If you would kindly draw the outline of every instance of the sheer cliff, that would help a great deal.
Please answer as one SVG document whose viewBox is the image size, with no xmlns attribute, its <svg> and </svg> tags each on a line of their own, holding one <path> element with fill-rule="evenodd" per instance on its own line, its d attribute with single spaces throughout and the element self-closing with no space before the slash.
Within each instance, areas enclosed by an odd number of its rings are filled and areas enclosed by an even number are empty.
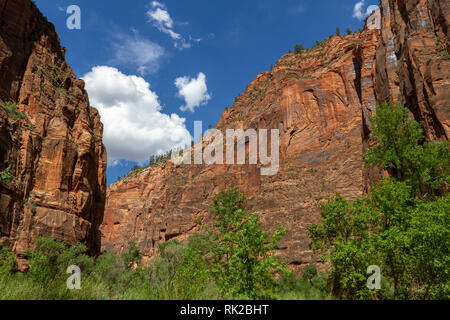
<svg viewBox="0 0 450 320">
<path fill-rule="evenodd" d="M 97 110 L 90 107 L 87 93 L 84 89 L 84 82 L 76 77 L 65 60 L 65 48 L 60 46 L 60 40 L 53 27 L 30 0 L 0 0 L 0 169 L 11 181 L 0 181 L 0 241 L 15 251 L 20 256 L 26 248 L 32 245 L 36 236 L 48 236 L 72 244 L 83 241 L 92 253 L 100 252 L 100 238 L 99 227 L 103 218 L 106 188 L 106 152 L 102 142 L 103 127 Z"/>
<path fill-rule="evenodd" d="M 450 63 L 448 59 L 450 5 L 449 1 L 427 0 L 382 0 L 379 9 L 369 18 L 363 31 L 350 35 L 333 37 L 299 54 L 293 53 L 282 56 L 271 71 L 259 74 L 230 109 L 225 110 L 216 128 L 223 131 L 235 128 L 280 129 L 280 169 L 275 176 L 261 176 L 259 165 L 175 165 L 171 162 L 158 166 L 135 171 L 108 189 L 105 217 L 102 227 L 102 249 L 121 252 L 131 239 L 135 239 L 147 260 L 155 256 L 158 243 L 172 239 L 184 240 L 191 234 L 200 230 L 199 222 L 208 222 L 209 209 L 214 193 L 227 186 L 234 186 L 247 193 L 250 210 L 260 211 L 265 227 L 272 228 L 279 224 L 288 230 L 278 254 L 288 259 L 290 266 L 301 266 L 311 261 L 312 256 L 306 231 L 307 226 L 319 220 L 317 205 L 325 197 L 338 192 L 348 199 L 354 199 L 368 192 L 369 188 L 381 175 L 377 170 L 364 168 L 361 157 L 370 142 L 370 117 L 376 110 L 376 105 L 384 101 L 396 101 L 408 107 L 413 117 L 423 122 L 428 139 L 449 139 Z"/>
</svg>

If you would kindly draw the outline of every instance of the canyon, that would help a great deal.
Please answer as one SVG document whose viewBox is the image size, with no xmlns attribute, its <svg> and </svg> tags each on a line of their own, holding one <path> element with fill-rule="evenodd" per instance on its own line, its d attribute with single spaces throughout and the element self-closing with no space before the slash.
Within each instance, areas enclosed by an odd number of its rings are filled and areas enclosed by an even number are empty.
<svg viewBox="0 0 450 320">
<path fill-rule="evenodd" d="M 450 71 L 449 48 L 450 2 L 435 0 L 381 0 L 379 9 L 370 16 L 363 30 L 353 34 L 331 37 L 300 53 L 289 53 L 282 56 L 270 71 L 262 72 L 247 87 L 230 108 L 225 109 L 216 128 L 224 133 L 226 129 L 279 129 L 279 169 L 276 175 L 261 175 L 261 164 L 232 165 L 178 164 L 170 162 L 133 171 L 106 190 L 106 151 L 102 143 L 102 124 L 97 110 L 91 107 L 82 80 L 76 78 L 64 58 L 65 52 L 53 27 L 29 0 L 0 0 L 0 96 L 3 101 L 17 104 L 17 111 L 27 117 L 10 117 L 5 108 L 0 108 L 0 172 L 9 166 L 14 179 L 11 184 L 0 182 L 0 240 L 21 256 L 38 235 L 47 236 L 72 244 L 83 241 L 93 255 L 105 250 L 120 253 L 126 249 L 130 240 L 135 240 L 146 261 L 156 257 L 158 244 L 174 239 L 184 241 L 211 221 L 209 210 L 215 193 L 232 185 L 247 194 L 249 211 L 259 211 L 266 230 L 281 224 L 287 231 L 277 255 L 287 260 L 292 269 L 301 268 L 316 259 L 309 247 L 307 226 L 320 221 L 319 204 L 337 193 L 351 201 L 367 193 L 383 174 L 377 168 L 364 168 L 362 155 L 370 144 L 370 116 L 375 113 L 377 104 L 390 100 L 406 106 L 415 120 L 423 122 L 427 140 L 448 140 L 450 136 Z"/>
<path fill-rule="evenodd" d="M 130 239 L 135 239 L 145 258 L 150 259 L 156 255 L 158 243 L 174 239 L 183 241 L 210 221 L 209 210 L 214 194 L 232 185 L 247 194 L 249 210 L 260 212 L 264 226 L 269 230 L 280 224 L 288 231 L 277 254 L 295 268 L 303 266 L 315 259 L 308 245 L 307 226 L 320 220 L 318 205 L 327 197 L 339 193 L 348 200 L 353 200 L 368 192 L 381 175 L 377 170 L 363 168 L 362 154 L 370 144 L 370 116 L 376 112 L 376 105 L 385 101 L 394 101 L 409 108 L 413 117 L 424 124 L 427 138 L 447 140 L 450 134 L 449 111 L 449 60 L 441 58 L 448 50 L 450 4 L 444 1 L 395 1 L 382 0 L 378 11 L 368 19 L 370 23 L 361 32 L 344 36 L 335 36 L 300 54 L 292 53 L 282 56 L 271 71 L 259 74 L 230 109 L 225 110 L 216 128 L 224 132 L 228 129 L 278 129 L 280 133 L 280 171 L 274 176 L 261 175 L 261 165 L 175 165 L 171 162 L 158 166 L 135 171 L 108 188 L 104 222 L 101 227 L 103 249 L 121 253 L 127 246 Z"/>
</svg>

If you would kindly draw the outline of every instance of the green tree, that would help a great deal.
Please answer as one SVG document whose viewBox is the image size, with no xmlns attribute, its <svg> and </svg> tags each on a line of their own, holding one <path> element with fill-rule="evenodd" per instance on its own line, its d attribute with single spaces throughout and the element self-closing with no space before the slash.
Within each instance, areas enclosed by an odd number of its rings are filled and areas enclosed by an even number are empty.
<svg viewBox="0 0 450 320">
<path fill-rule="evenodd" d="M 353 33 L 351 29 L 350 28 L 346 28 L 346 31 L 347 35 L 351 35 Z"/>
<path fill-rule="evenodd" d="M 424 196 L 432 194 L 433 195 L 439 194 L 439 190 L 443 188 L 447 190 L 450 182 L 450 169 L 449 165 L 450 151 L 448 142 L 428 142 L 422 143 L 424 139 L 423 131 L 420 123 L 412 121 L 406 108 L 390 103 L 383 103 L 377 107 L 377 112 L 375 116 L 370 118 L 372 125 L 372 133 L 371 137 L 373 144 L 364 156 L 364 159 L 367 167 L 375 165 L 379 165 L 390 172 L 392 176 L 400 181 L 404 181 L 412 187 L 412 192 L 419 193 Z"/>
<path fill-rule="evenodd" d="M 339 36 L 341 35 L 341 32 L 339 27 L 336 27 L 336 35 Z"/>
<path fill-rule="evenodd" d="M 302 53 L 305 49 L 303 45 L 301 44 L 296 44 L 294 50 L 294 52 L 298 54 Z"/>
<path fill-rule="evenodd" d="M 245 205 L 245 196 L 237 190 L 232 188 L 216 195 L 211 211 L 215 221 L 213 229 L 210 234 L 213 242 L 211 271 L 220 289 L 225 296 L 250 298 L 252 299 L 273 297 L 276 290 L 276 285 L 275 275 L 287 271 L 284 263 L 275 257 L 275 252 L 285 232 L 281 227 L 277 227 L 271 237 L 268 232 L 263 232 L 258 212 L 249 214 Z"/>
<path fill-rule="evenodd" d="M 447 194 L 448 168 L 448 144 L 441 142 L 425 142 L 420 124 L 411 120 L 406 109 L 390 104 L 384 104 L 377 107 L 377 115 L 371 118 L 374 142 L 364 157 L 367 165 L 379 165 L 388 170 L 392 176 L 371 189 L 371 194 L 350 203 L 338 195 L 321 206 L 322 223 L 310 226 L 309 233 L 313 250 L 322 254 L 322 258 L 331 265 L 328 280 L 328 286 L 334 296 L 343 299 L 367 299 L 375 295 L 379 298 L 414 299 L 450 299 L 449 247 L 450 223 L 450 198 Z M 379 265 L 382 273 L 382 289 L 371 293 L 366 286 L 367 275 L 366 270 L 369 265 Z"/>
</svg>

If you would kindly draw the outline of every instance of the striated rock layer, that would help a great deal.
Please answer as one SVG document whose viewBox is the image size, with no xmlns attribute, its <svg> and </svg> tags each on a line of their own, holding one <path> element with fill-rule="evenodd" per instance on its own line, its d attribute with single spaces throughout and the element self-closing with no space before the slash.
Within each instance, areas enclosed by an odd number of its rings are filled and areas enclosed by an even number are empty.
<svg viewBox="0 0 450 320">
<path fill-rule="evenodd" d="M 175 165 L 171 163 L 134 172 L 108 189 L 104 221 L 102 225 L 102 249 L 120 252 L 127 246 L 129 240 L 136 239 L 147 260 L 155 256 L 158 243 L 172 239 L 184 240 L 191 234 L 200 230 L 199 221 L 207 222 L 214 193 L 226 186 L 236 186 L 249 197 L 249 208 L 261 213 L 265 228 L 272 228 L 281 223 L 288 231 L 279 253 L 293 268 L 308 264 L 312 259 L 306 227 L 320 219 L 316 205 L 325 197 L 338 192 L 347 199 L 355 199 L 368 192 L 369 187 L 379 178 L 380 172 L 365 169 L 361 160 L 362 154 L 369 144 L 370 124 L 369 116 L 376 112 L 376 105 L 384 101 L 396 101 L 408 107 L 415 118 L 424 122 L 427 139 L 449 139 L 450 65 L 448 58 L 450 2 L 433 0 L 383 1 L 376 13 L 381 17 L 370 17 L 370 27 L 357 34 L 326 39 L 322 44 L 300 54 L 285 54 L 278 62 L 272 71 L 259 74 L 230 109 L 225 111 L 217 126 L 222 131 L 232 128 L 280 129 L 280 170 L 275 176 L 261 176 L 259 165 Z M 382 26 L 377 28 L 378 20 Z"/>
<path fill-rule="evenodd" d="M 30 0 L 0 0 L 0 99 L 0 172 L 9 166 L 14 180 L 10 183 L 0 182 L 0 241 L 9 246 L 20 256 L 26 248 L 30 247 L 37 236 L 48 236 L 70 243 L 84 242 L 92 254 L 100 251 L 100 238 L 99 227 L 103 218 L 106 189 L 106 152 L 102 142 L 103 127 L 97 110 L 90 107 L 83 81 L 76 78 L 65 60 L 65 48 L 61 46 L 53 25 L 46 20 Z M 7 112 L 4 105 L 17 104 L 17 112 Z"/>
</svg>

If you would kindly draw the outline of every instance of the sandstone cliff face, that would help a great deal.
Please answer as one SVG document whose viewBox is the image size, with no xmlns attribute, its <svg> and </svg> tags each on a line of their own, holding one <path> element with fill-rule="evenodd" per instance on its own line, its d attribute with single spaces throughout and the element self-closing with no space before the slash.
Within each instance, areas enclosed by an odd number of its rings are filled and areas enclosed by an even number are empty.
<svg viewBox="0 0 450 320">
<path fill-rule="evenodd" d="M 222 129 L 239 128 L 280 129 L 280 170 L 275 176 L 261 176 L 259 165 L 187 165 L 175 166 L 171 163 L 161 167 L 146 169 L 135 177 L 128 177 L 108 189 L 102 243 L 103 249 L 119 252 L 128 245 L 129 240 L 136 239 L 145 257 L 150 258 L 156 253 L 157 243 L 175 238 L 183 241 L 190 234 L 199 230 L 198 220 L 206 221 L 214 194 L 226 186 L 235 186 L 248 195 L 250 210 L 259 211 L 266 227 L 272 228 L 278 224 L 284 225 L 288 232 L 282 244 L 280 255 L 287 258 L 291 265 L 302 265 L 310 261 L 312 253 L 309 249 L 306 228 L 310 223 L 318 221 L 319 217 L 316 206 L 323 197 L 339 192 L 348 199 L 358 198 L 364 191 L 363 166 L 361 162 L 362 146 L 362 105 L 375 105 L 375 96 L 373 86 L 375 52 L 379 41 L 380 30 L 367 30 L 362 33 L 344 37 L 334 37 L 316 48 L 301 54 L 287 54 L 280 59 L 271 72 L 264 72 L 257 77 L 229 110 L 225 111 L 216 128 Z"/>
<path fill-rule="evenodd" d="M 383 23 L 381 42 L 377 50 L 377 63 L 375 84 L 378 101 L 392 100 L 406 106 L 410 109 L 416 120 L 424 122 L 428 139 L 450 139 L 450 60 L 448 56 L 449 52 L 450 22 L 450 2 L 443 0 L 381 0 L 381 7 Z"/>
<path fill-rule="evenodd" d="M 104 221 L 102 225 L 102 249 L 119 252 L 127 246 L 129 240 L 135 239 L 147 260 L 155 256 L 158 243 L 172 239 L 184 240 L 191 234 L 200 230 L 199 221 L 207 222 L 214 193 L 226 186 L 234 186 L 247 193 L 250 210 L 259 211 L 266 228 L 273 228 L 280 223 L 288 231 L 278 255 L 286 258 L 293 268 L 310 262 L 312 258 L 306 231 L 307 226 L 320 219 L 316 205 L 324 198 L 338 192 L 348 199 L 355 199 L 368 191 L 369 186 L 379 178 L 379 172 L 365 169 L 360 157 L 369 144 L 370 124 L 369 116 L 376 111 L 376 104 L 390 99 L 408 106 L 415 118 L 424 121 L 428 139 L 448 139 L 449 121 L 449 60 L 445 60 L 444 52 L 448 50 L 449 1 L 383 0 L 381 4 L 381 29 L 366 29 L 356 34 L 328 39 L 318 46 L 301 54 L 287 54 L 282 57 L 271 72 L 263 72 L 253 81 L 230 109 L 225 111 L 217 126 L 218 129 L 243 128 L 280 129 L 280 170 L 275 176 L 260 176 L 260 165 L 175 165 L 170 162 L 162 166 L 145 169 L 131 174 L 108 189 Z"/>
<path fill-rule="evenodd" d="M 102 142 L 103 127 L 97 110 L 90 107 L 83 81 L 76 78 L 64 58 L 66 49 L 61 47 L 53 25 L 46 20 L 30 0 L 0 0 L 0 96 L 2 100 L 0 108 L 0 172 L 10 165 L 10 172 L 14 178 L 10 184 L 0 182 L 0 241 L 9 246 L 20 256 L 24 249 L 31 246 L 37 236 L 48 236 L 72 244 L 79 242 L 85 243 L 93 254 L 100 251 L 100 238 L 99 227 L 103 218 L 106 188 L 106 152 Z M 8 103 L 17 105 L 17 112 L 7 112 L 4 106 Z M 14 116 L 21 111 L 25 116 Z"/>
</svg>

